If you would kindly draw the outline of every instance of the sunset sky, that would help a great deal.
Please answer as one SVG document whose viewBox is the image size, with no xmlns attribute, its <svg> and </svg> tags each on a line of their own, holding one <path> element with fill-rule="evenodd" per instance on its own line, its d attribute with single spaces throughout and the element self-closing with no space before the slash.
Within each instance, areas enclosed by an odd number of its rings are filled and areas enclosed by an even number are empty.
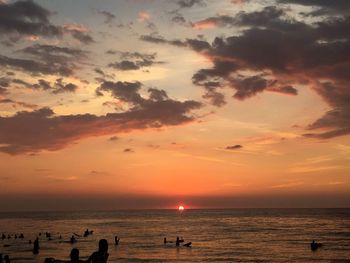
<svg viewBox="0 0 350 263">
<path fill-rule="evenodd" d="M 245 0 L 132 0 L 18 1 L 0 0 L 0 210 L 155 208 L 172 208 L 182 204 L 189 208 L 250 207 L 342 207 L 350 205 L 350 7 L 349 0 Z"/>
</svg>

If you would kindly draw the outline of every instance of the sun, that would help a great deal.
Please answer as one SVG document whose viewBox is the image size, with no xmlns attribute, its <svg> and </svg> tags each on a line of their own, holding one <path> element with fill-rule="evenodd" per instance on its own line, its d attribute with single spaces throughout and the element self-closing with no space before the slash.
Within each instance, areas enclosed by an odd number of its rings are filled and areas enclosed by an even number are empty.
<svg viewBox="0 0 350 263">
<path fill-rule="evenodd" d="M 179 211 L 181 211 L 185 210 L 184 206 L 180 205 L 178 208 Z"/>
</svg>

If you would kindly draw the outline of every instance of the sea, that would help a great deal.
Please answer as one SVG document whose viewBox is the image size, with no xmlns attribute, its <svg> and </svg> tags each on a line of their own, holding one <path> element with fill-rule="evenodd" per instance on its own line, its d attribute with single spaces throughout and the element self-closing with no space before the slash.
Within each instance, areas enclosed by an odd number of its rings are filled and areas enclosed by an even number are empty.
<svg viewBox="0 0 350 263">
<path fill-rule="evenodd" d="M 71 248 L 79 248 L 81 259 L 87 259 L 98 247 L 98 241 L 103 238 L 107 239 L 109 244 L 109 257 L 108 262 L 299 262 L 329 262 L 333 263 L 350 262 L 350 209 L 211 209 L 205 210 L 189 209 L 184 211 L 170 210 L 90 211 L 0 213 L 0 234 L 11 235 L 10 239 L 0 240 L 0 253 L 10 256 L 12 262 L 42 262 L 49 257 L 62 260 L 68 260 Z M 29 240 L 33 240 L 39 236 L 40 250 L 38 255 L 32 254 L 33 244 L 29 244 Z M 176 247 L 175 242 L 177 237 L 183 238 L 185 243 L 192 242 L 192 248 L 182 246 Z M 317 251 L 311 251 L 309 243 L 313 240 L 323 244 Z M 86 229 L 92 230 L 93 234 L 86 237 L 82 235 Z M 77 242 L 72 245 L 69 241 L 71 235 L 75 235 Z M 14 235 L 24 234 L 24 239 L 15 239 Z M 115 245 L 114 239 L 117 235 L 120 239 L 119 245 Z M 52 241 L 46 238 L 45 232 L 50 232 Z M 164 237 L 171 242 L 164 244 Z"/>
</svg>

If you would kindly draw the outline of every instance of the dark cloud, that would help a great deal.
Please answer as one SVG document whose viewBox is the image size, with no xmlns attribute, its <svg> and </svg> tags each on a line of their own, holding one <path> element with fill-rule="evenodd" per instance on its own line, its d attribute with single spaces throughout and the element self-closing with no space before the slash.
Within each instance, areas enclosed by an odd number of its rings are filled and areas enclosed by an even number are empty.
<svg viewBox="0 0 350 263">
<path fill-rule="evenodd" d="M 0 3 L 0 30 L 1 34 L 15 33 L 19 34 L 30 35 L 36 35 L 48 37 L 58 36 L 62 36 L 62 28 L 51 24 L 49 19 L 52 13 L 48 10 L 35 3 L 34 1 L 15 1 L 17 2 L 5 3 Z"/>
<path fill-rule="evenodd" d="M 330 16 L 326 19 L 312 23 L 297 21 L 287 15 L 285 11 L 276 7 L 267 7 L 262 10 L 248 13 L 242 12 L 232 19 L 220 20 L 222 24 L 245 26 L 239 34 L 226 37 L 216 37 L 211 44 L 202 39 L 197 39 L 191 44 L 190 40 L 182 41 L 188 47 L 210 59 L 213 64 L 212 68 L 200 69 L 192 77 L 193 84 L 203 87 L 205 91 L 204 98 L 208 99 L 213 104 L 219 106 L 224 105 L 224 99 L 219 89 L 227 87 L 235 91 L 233 97 L 240 100 L 244 100 L 264 91 L 278 92 L 282 94 L 297 95 L 299 91 L 294 87 L 308 83 L 333 109 L 308 127 L 312 132 L 305 135 L 310 137 L 329 138 L 349 133 L 350 114 L 349 102 L 350 72 L 350 17 L 341 13 L 335 17 Z M 314 1 L 320 6 L 325 6 L 329 8 L 331 2 Z M 163 39 L 153 43 L 169 44 L 168 40 Z M 217 19 L 215 23 L 219 24 Z"/>
<path fill-rule="evenodd" d="M 148 53 L 130 52 L 122 52 L 118 51 L 120 52 L 115 52 L 114 54 L 118 53 L 122 59 L 133 59 L 150 60 L 155 60 L 157 55 L 157 53 Z"/>
<path fill-rule="evenodd" d="M 235 89 L 237 90 L 233 97 L 239 100 L 243 100 L 250 97 L 254 96 L 258 93 L 264 91 L 268 86 L 268 80 L 265 79 L 260 76 L 250 76 L 252 77 L 248 77 L 241 79 L 237 79 L 233 80 Z"/>
<path fill-rule="evenodd" d="M 290 95 L 298 95 L 298 90 L 293 87 L 289 85 L 285 86 L 283 86 L 268 88 L 269 91 L 274 91 L 276 92 L 285 94 Z"/>
<path fill-rule="evenodd" d="M 186 47 L 187 45 L 186 43 L 181 41 L 182 40 L 167 40 L 161 36 L 155 35 L 143 35 L 139 38 L 143 41 L 159 44 L 168 44 L 180 47 Z"/>
<path fill-rule="evenodd" d="M 271 25 L 274 23 L 278 23 L 281 17 L 286 14 L 284 10 L 275 6 L 267 6 L 261 10 L 252 12 L 248 12 L 242 11 L 237 14 L 238 15 L 233 16 L 223 15 L 211 17 L 192 23 L 192 27 L 202 29 L 216 27 L 222 27 L 245 26 L 258 26 Z"/>
<path fill-rule="evenodd" d="M 227 146 L 226 149 L 229 150 L 237 150 L 243 148 L 243 146 L 241 145 L 235 145 L 231 146 Z"/>
<path fill-rule="evenodd" d="M 142 84 L 139 82 L 120 82 L 122 81 L 115 82 L 109 81 L 105 81 L 98 87 L 97 91 L 106 91 L 110 92 L 112 96 L 122 101 L 136 105 L 142 104 L 144 100 L 140 94 L 139 95 L 140 88 L 141 90 Z"/>
<path fill-rule="evenodd" d="M 19 70 L 25 71 L 30 74 L 36 74 L 34 75 L 43 74 L 49 74 L 67 76 L 72 75 L 77 66 L 79 62 L 86 58 L 87 52 L 82 50 L 78 49 L 48 45 L 43 45 L 35 44 L 35 45 L 27 47 L 19 51 L 21 53 L 28 56 L 28 58 L 14 58 L 0 55 L 0 67 L 11 68 Z"/>
<path fill-rule="evenodd" d="M 75 92 L 78 88 L 78 86 L 72 83 L 67 83 L 67 84 L 63 82 L 63 79 L 59 78 L 61 79 L 57 79 L 54 85 L 54 90 L 52 92 L 55 94 L 62 93 L 64 93 L 69 92 L 67 93 Z"/>
<path fill-rule="evenodd" d="M 95 42 L 93 38 L 89 33 L 89 31 L 84 25 L 72 23 L 73 24 L 65 24 L 63 27 L 64 32 L 69 34 L 74 38 L 80 42 L 84 44 L 90 44 L 94 42 Z"/>
<path fill-rule="evenodd" d="M 282 3 L 296 4 L 313 7 L 317 7 L 317 10 L 311 12 L 307 14 L 310 15 L 314 16 L 334 14 L 334 15 L 345 14 L 349 14 L 350 10 L 350 8 L 349 1 L 345 0 L 334 0 L 330 1 L 326 0 L 280 0 L 277 2 Z"/>
<path fill-rule="evenodd" d="M 33 84 L 33 88 L 35 89 L 48 90 L 52 89 L 51 84 L 50 86 L 50 82 L 47 81 L 42 79 L 39 79 L 38 82 L 39 83 Z"/>
<path fill-rule="evenodd" d="M 177 3 L 177 5 L 181 8 L 190 8 L 196 5 L 203 6 L 205 6 L 206 5 L 205 0 L 178 0 Z"/>
<path fill-rule="evenodd" d="M 177 24 L 184 25 L 188 24 L 187 23 L 187 22 L 183 15 L 179 14 L 180 13 L 176 13 L 171 19 L 171 21 Z"/>
<path fill-rule="evenodd" d="M 124 71 L 131 70 L 136 70 L 140 69 L 140 66 L 138 65 L 136 65 L 136 63 L 132 61 L 122 60 L 124 61 L 112 63 L 107 66 L 120 70 Z"/>
<path fill-rule="evenodd" d="M 145 54 L 137 52 L 128 52 L 112 51 L 110 50 L 106 52 L 109 54 L 118 54 L 122 60 L 121 62 L 110 63 L 108 66 L 116 69 L 124 71 L 131 70 L 138 70 L 142 68 L 143 67 L 149 67 L 155 64 L 161 64 L 165 63 L 161 61 L 156 61 L 156 53 L 149 54 Z"/>
<path fill-rule="evenodd" d="M 99 68 L 95 68 L 94 71 L 102 76 L 105 76 L 105 74 L 103 70 Z"/>
<path fill-rule="evenodd" d="M 166 91 L 153 88 L 149 88 L 148 90 L 149 94 L 149 99 L 153 101 L 163 101 L 168 99 L 168 95 L 167 95 Z"/>
<path fill-rule="evenodd" d="M 132 105 L 127 111 L 116 113 L 109 113 L 103 116 L 98 116 L 90 114 L 57 116 L 50 108 L 42 108 L 31 112 L 21 111 L 12 116 L 6 117 L 0 117 L 0 151 L 11 154 L 16 154 L 36 152 L 43 150 L 47 150 L 52 151 L 61 149 L 75 142 L 88 137 L 122 133 L 151 128 L 158 128 L 166 126 L 180 125 L 194 121 L 196 117 L 190 114 L 192 110 L 202 107 L 200 103 L 192 100 L 180 101 L 170 99 L 160 90 L 156 97 L 154 89 L 150 91 L 152 98 L 143 98 L 138 92 L 141 86 L 139 82 L 133 83 L 128 83 L 119 82 L 102 84 L 103 90 L 112 92 L 115 97 Z"/>
<path fill-rule="evenodd" d="M 109 138 L 109 141 L 114 141 L 119 140 L 119 137 L 115 136 L 113 136 Z"/>
<path fill-rule="evenodd" d="M 90 44 L 95 42 L 92 36 L 87 33 L 76 30 L 70 30 L 71 33 L 73 38 L 77 39 L 78 40 L 82 43 L 86 44 Z"/>
<path fill-rule="evenodd" d="M 132 153 L 135 151 L 131 148 L 127 148 L 122 151 L 125 153 Z"/>
<path fill-rule="evenodd" d="M 105 20 L 104 21 L 105 24 L 110 24 L 115 20 L 116 16 L 113 14 L 107 11 L 99 11 L 98 13 L 104 16 Z"/>
<path fill-rule="evenodd" d="M 22 108 L 35 109 L 39 108 L 39 106 L 35 104 L 20 101 L 16 101 L 11 99 L 0 99 L 0 104 L 11 104 L 14 108 L 18 108 L 18 107 Z"/>
<path fill-rule="evenodd" d="M 219 92 L 216 91 L 216 89 L 208 87 L 207 86 L 205 94 L 202 97 L 210 102 L 210 104 L 214 105 L 215 106 L 220 107 L 226 104 L 225 98 L 223 94 Z"/>
</svg>

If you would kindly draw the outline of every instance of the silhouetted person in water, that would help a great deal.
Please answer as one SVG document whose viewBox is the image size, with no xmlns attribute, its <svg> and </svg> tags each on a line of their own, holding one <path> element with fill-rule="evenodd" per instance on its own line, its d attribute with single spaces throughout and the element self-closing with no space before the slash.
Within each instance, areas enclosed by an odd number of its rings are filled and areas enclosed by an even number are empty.
<svg viewBox="0 0 350 263">
<path fill-rule="evenodd" d="M 106 263 L 108 259 L 109 254 L 108 253 L 108 243 L 106 239 L 101 239 L 99 242 L 99 249 L 90 256 L 87 261 L 89 263 Z"/>
<path fill-rule="evenodd" d="M 77 241 L 74 236 L 73 234 L 70 239 L 70 243 L 72 243 L 72 244 L 77 242 Z"/>
<path fill-rule="evenodd" d="M 4 233 L 2 235 L 2 240 L 6 239 L 6 237 Z"/>
<path fill-rule="evenodd" d="M 165 236 L 164 238 L 164 244 L 168 243 L 167 242 L 167 238 Z"/>
<path fill-rule="evenodd" d="M 187 247 L 191 247 L 192 246 L 192 242 L 189 242 L 183 245 L 183 246 Z"/>
<path fill-rule="evenodd" d="M 119 236 L 115 236 L 115 245 L 119 245 L 120 238 L 117 237 Z"/>
<path fill-rule="evenodd" d="M 316 240 L 314 240 L 310 243 L 310 247 L 312 251 L 316 251 L 318 248 L 322 246 L 322 243 L 318 243 L 314 241 Z"/>
<path fill-rule="evenodd" d="M 32 241 L 30 240 L 27 242 L 30 244 L 32 244 Z"/>
<path fill-rule="evenodd" d="M 81 263 L 86 262 L 79 259 L 79 250 L 77 248 L 73 248 L 71 251 L 70 256 L 70 261 L 67 262 L 72 263 Z"/>
<path fill-rule="evenodd" d="M 176 246 L 179 246 L 180 245 L 180 241 L 179 237 L 177 237 L 176 242 Z"/>
<path fill-rule="evenodd" d="M 39 254 L 39 238 L 37 237 L 34 242 L 33 250 L 33 254 Z"/>
</svg>

